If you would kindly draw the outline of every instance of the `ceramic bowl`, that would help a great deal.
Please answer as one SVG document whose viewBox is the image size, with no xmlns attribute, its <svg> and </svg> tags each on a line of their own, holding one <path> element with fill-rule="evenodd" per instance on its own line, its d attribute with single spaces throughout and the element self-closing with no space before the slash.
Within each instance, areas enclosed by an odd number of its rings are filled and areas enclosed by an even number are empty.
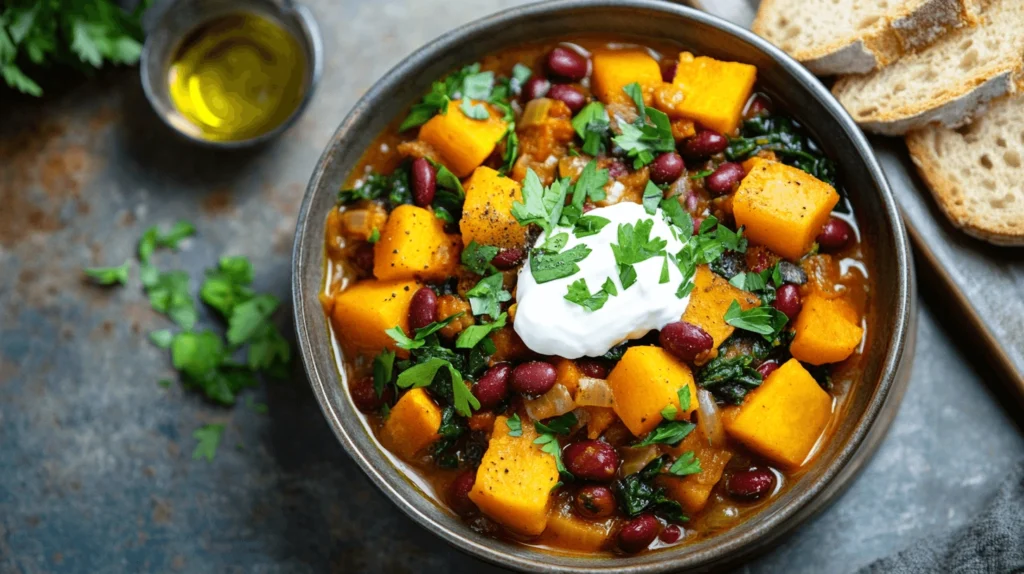
<svg viewBox="0 0 1024 574">
<path fill-rule="evenodd" d="M 914 276 L 906 234 L 890 189 L 863 134 L 821 83 L 795 61 L 754 34 L 694 9 L 654 0 L 558 0 L 511 9 L 459 28 L 426 45 L 392 69 L 360 99 L 330 140 L 309 183 L 300 211 L 293 253 L 294 314 L 302 357 L 315 394 L 327 420 L 343 446 L 377 486 L 405 513 L 447 542 L 472 555 L 504 567 L 533 572 L 672 572 L 717 569 L 764 549 L 833 500 L 872 456 L 895 414 L 908 380 L 915 331 Z M 532 41 L 591 33 L 676 41 L 698 53 L 720 59 L 741 61 L 757 66 L 760 86 L 807 127 L 830 157 L 834 158 L 859 220 L 876 285 L 871 295 L 864 368 L 833 439 L 803 476 L 761 512 L 717 536 L 683 546 L 626 557 L 553 553 L 489 538 L 475 532 L 422 491 L 373 437 L 345 390 L 344 377 L 337 368 L 328 325 L 318 299 L 324 280 L 324 224 L 342 183 L 377 134 L 427 92 L 432 81 L 491 52 Z"/>
</svg>

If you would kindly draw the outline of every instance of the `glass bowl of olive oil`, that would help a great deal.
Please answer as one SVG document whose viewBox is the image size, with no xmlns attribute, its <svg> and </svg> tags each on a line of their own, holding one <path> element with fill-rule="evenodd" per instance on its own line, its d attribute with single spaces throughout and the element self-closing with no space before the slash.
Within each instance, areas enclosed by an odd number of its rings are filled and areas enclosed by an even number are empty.
<svg viewBox="0 0 1024 574">
<path fill-rule="evenodd" d="M 234 148 L 248 146 L 268 140 L 286 129 L 300 114 L 311 96 L 322 69 L 322 47 L 318 27 L 310 12 L 303 6 L 280 0 L 177 0 L 152 19 L 141 61 L 142 84 L 147 97 L 160 117 L 173 129 L 191 140 L 212 146 Z"/>
</svg>

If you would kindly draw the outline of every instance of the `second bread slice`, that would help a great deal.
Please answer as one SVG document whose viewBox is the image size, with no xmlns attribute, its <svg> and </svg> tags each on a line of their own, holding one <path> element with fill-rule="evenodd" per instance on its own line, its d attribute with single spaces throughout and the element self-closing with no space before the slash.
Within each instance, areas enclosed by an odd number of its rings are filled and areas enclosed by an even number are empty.
<svg viewBox="0 0 1024 574">
<path fill-rule="evenodd" d="M 953 128 L 968 121 L 971 115 L 989 100 L 1017 92 L 1024 78 L 1024 0 L 993 0 L 976 27 L 955 30 L 921 52 L 906 56 L 889 66 L 867 75 L 844 77 L 833 86 L 833 93 L 865 131 L 890 135 L 899 135 L 934 122 Z"/>
<path fill-rule="evenodd" d="M 1000 245 L 1024 245 L 1024 125 L 1024 96 L 1002 98 L 991 103 L 987 112 L 963 128 L 955 130 L 938 126 L 931 126 L 908 134 L 907 143 L 913 161 L 941 207 L 953 224 L 975 237 Z"/>
</svg>

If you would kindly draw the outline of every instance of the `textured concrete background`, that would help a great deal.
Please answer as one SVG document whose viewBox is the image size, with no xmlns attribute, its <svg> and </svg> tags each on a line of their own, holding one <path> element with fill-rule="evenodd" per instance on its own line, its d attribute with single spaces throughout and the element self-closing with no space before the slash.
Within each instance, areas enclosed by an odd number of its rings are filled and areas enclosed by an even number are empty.
<svg viewBox="0 0 1024 574">
<path fill-rule="evenodd" d="M 377 492 L 344 453 L 327 427 L 299 371 L 291 383 L 269 385 L 251 395 L 269 404 L 270 414 L 213 407 L 177 386 L 161 389 L 156 381 L 172 374 L 167 355 L 146 342 L 144 333 L 170 324 L 150 310 L 136 279 L 127 288 L 107 290 L 83 284 L 79 270 L 85 266 L 118 264 L 133 255 L 135 243 L 145 226 L 187 218 L 197 223 L 198 234 L 180 254 L 160 253 L 155 262 L 163 268 L 185 268 L 196 278 L 222 254 L 244 254 L 256 263 L 258 288 L 288 299 L 290 245 L 295 216 L 305 183 L 325 142 L 358 95 L 405 54 L 453 26 L 518 3 L 510 0 L 319 1 L 310 2 L 322 24 L 328 58 L 322 85 L 304 118 L 278 141 L 254 152 L 223 154 L 195 148 L 173 139 L 147 108 L 133 69 L 103 74 L 96 82 L 51 95 L 44 103 L 0 96 L 0 425 L 0 573 L 211 572 L 441 572 L 491 569 L 453 550 L 410 521 Z M 944 309 L 926 306 L 922 309 L 913 379 L 891 433 L 864 473 L 835 505 L 768 554 L 742 569 L 753 572 L 846 572 L 904 546 L 917 537 L 955 528 L 983 506 L 1005 471 L 1024 456 L 1024 441 L 1011 416 L 990 393 L 985 369 L 960 351 L 968 343 L 946 325 Z M 227 425 L 219 454 L 212 463 L 191 461 L 192 430 L 211 421 Z M 287 325 L 290 309 L 284 307 L 278 319 Z"/>
</svg>

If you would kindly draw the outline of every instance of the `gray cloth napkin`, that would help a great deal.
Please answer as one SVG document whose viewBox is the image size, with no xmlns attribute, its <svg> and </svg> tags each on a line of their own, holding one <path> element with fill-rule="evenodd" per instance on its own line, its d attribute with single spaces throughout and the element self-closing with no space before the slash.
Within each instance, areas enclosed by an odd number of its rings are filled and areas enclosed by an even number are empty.
<svg viewBox="0 0 1024 574">
<path fill-rule="evenodd" d="M 1021 463 L 1001 486 L 995 498 L 983 512 L 966 525 L 951 533 L 942 536 L 923 539 L 895 555 L 878 560 L 861 570 L 861 574 L 905 574 L 936 573 L 979 574 L 1024 572 L 1024 463 Z"/>
</svg>

